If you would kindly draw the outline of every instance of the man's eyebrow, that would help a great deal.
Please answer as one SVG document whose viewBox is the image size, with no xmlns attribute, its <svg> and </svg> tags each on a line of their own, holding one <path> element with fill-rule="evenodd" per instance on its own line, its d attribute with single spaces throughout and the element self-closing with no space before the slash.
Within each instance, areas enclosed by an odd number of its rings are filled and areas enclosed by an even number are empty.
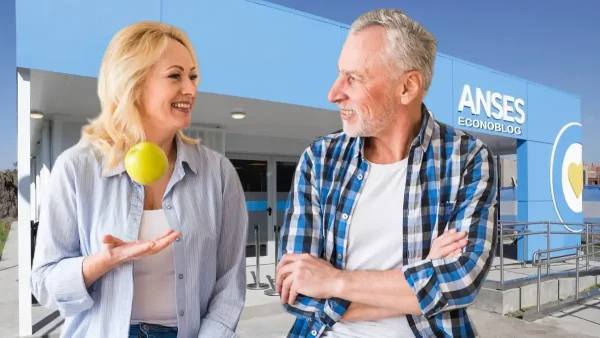
<svg viewBox="0 0 600 338">
<path fill-rule="evenodd" d="M 338 73 L 346 75 L 350 75 L 358 79 L 363 79 L 364 77 L 363 75 L 355 71 L 351 70 L 341 69 L 342 70 L 338 70 Z"/>
</svg>

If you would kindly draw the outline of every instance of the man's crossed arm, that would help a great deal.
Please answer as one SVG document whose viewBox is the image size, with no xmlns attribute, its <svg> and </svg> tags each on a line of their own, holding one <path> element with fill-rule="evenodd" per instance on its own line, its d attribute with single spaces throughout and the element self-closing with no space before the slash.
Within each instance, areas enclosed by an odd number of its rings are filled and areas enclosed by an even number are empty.
<svg viewBox="0 0 600 338">
<path fill-rule="evenodd" d="M 338 298 L 351 301 L 351 305 L 342 317 L 342 321 L 354 321 L 373 320 L 399 316 L 405 314 L 421 314 L 421 312 L 416 295 L 405 279 L 402 270 L 374 271 L 345 271 L 337 269 L 326 261 L 309 254 L 286 254 L 282 258 L 278 268 L 276 279 L 276 288 L 281 295 L 282 303 L 294 305 L 298 294 L 321 299 Z M 449 258 L 460 254 L 468 242 L 464 239 L 466 233 L 452 229 L 434 240 L 428 259 L 439 258 Z"/>
</svg>

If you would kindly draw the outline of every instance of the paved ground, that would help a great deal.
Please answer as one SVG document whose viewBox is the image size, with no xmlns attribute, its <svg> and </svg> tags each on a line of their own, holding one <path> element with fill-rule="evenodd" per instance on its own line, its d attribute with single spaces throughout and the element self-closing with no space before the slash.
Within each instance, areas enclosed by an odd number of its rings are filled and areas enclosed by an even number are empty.
<svg viewBox="0 0 600 338">
<path fill-rule="evenodd" d="M 518 319 L 489 313 L 481 310 L 471 309 L 470 315 L 479 331 L 482 338 L 506 338 L 511 337 L 520 338 L 539 337 L 554 338 L 577 337 L 583 338 L 594 337 L 600 337 L 600 328 L 594 325 L 583 327 L 576 325 L 570 325 L 567 327 L 561 327 L 565 322 L 561 320 L 552 321 L 548 320 L 538 323 L 531 323 Z M 291 326 L 293 322 L 293 317 L 285 313 L 278 311 L 274 311 L 270 314 L 261 316 L 248 316 L 246 315 L 254 309 L 249 308 L 240 321 L 237 332 L 241 338 L 277 338 L 284 337 Z M 268 311 L 263 309 L 264 312 Z"/>
<path fill-rule="evenodd" d="M 600 337 L 600 300 L 591 300 L 581 306 L 571 308 L 544 318 L 532 323 L 475 309 L 470 309 L 470 314 L 475 324 L 479 330 L 482 338 L 527 337 L 548 337 L 552 338 L 579 337 Z M 264 295 L 264 291 L 248 290 L 245 308 L 237 330 L 240 338 L 267 338 L 284 337 L 293 323 L 293 317 L 283 312 L 278 303 L 278 298 Z M 16 224 L 14 224 L 8 240 L 0 267 L 0 323 L 0 338 L 18 337 L 18 306 L 17 237 Z M 42 329 L 35 333 L 36 338 L 50 332 L 49 337 L 58 337 L 60 331 L 61 317 L 53 320 Z M 54 311 L 35 306 L 32 312 L 34 324 L 39 322 Z M 266 275 L 273 275 L 274 265 L 266 265 L 261 268 L 261 282 L 267 282 Z M 248 283 L 252 282 L 251 272 L 254 268 L 250 267 L 247 270 Z M 529 271 L 521 271 L 522 274 L 529 274 Z"/>
<path fill-rule="evenodd" d="M 582 305 L 570 308 L 553 314 L 549 316 L 536 321 L 536 323 L 546 325 L 559 326 L 562 328 L 571 332 L 576 332 L 579 334 L 584 334 L 597 337 L 600 337 L 600 299 L 597 298 L 589 300 Z"/>
</svg>

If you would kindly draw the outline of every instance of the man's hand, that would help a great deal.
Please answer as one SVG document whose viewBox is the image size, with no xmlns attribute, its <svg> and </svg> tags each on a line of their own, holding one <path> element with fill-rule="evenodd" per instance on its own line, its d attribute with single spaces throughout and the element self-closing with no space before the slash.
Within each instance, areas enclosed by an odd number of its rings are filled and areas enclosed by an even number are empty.
<svg viewBox="0 0 600 338">
<path fill-rule="evenodd" d="M 432 247 L 427 258 L 428 259 L 446 258 L 450 258 L 459 255 L 467 244 L 469 242 L 465 238 L 467 232 L 459 232 L 454 228 L 450 230 L 445 232 L 440 236 L 433 240 Z"/>
<path fill-rule="evenodd" d="M 276 285 L 277 292 L 281 294 L 281 300 L 283 304 L 287 303 L 293 305 L 298 294 L 316 298 L 328 298 L 332 297 L 333 291 L 337 286 L 341 272 L 326 261 L 309 254 L 286 254 L 282 258 L 277 268 Z"/>
<path fill-rule="evenodd" d="M 277 292 L 281 294 L 281 299 L 282 303 L 294 304 L 298 294 L 316 298 L 330 298 L 338 287 L 341 280 L 342 271 L 334 267 L 326 261 L 309 254 L 286 254 L 282 258 L 277 268 L 276 285 Z M 466 236 L 466 232 L 459 232 L 455 229 L 451 229 L 440 236 L 433 240 L 432 247 L 427 259 L 446 258 L 450 258 L 460 254 L 467 244 Z"/>
</svg>

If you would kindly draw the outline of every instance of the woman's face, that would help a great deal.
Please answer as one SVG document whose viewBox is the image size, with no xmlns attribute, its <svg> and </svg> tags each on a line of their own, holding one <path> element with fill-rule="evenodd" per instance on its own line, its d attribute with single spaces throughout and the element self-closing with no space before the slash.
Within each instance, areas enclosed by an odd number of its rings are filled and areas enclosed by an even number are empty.
<svg viewBox="0 0 600 338">
<path fill-rule="evenodd" d="M 180 42 L 170 39 L 164 53 L 160 59 L 149 72 L 143 85 L 142 100 L 142 114 L 144 126 L 147 134 L 167 131 L 172 132 L 188 127 L 191 122 L 191 113 L 195 100 L 197 91 L 196 80 L 198 76 L 198 71 L 188 50 Z"/>
</svg>

